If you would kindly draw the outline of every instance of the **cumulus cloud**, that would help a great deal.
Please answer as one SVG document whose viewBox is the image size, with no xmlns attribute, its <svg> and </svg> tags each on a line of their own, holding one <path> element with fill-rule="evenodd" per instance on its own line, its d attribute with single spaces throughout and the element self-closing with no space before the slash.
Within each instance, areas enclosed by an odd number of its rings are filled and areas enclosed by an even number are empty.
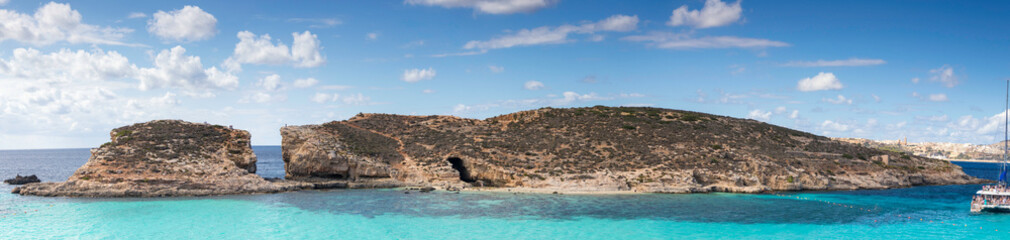
<svg viewBox="0 0 1010 240">
<path fill-rule="evenodd" d="M 476 49 L 484 51 L 491 49 L 497 49 L 514 47 L 519 46 L 525 46 L 568 43 L 574 41 L 569 39 L 569 35 L 574 33 L 581 34 L 591 34 L 599 32 L 625 32 L 635 30 L 639 20 L 637 16 L 618 15 L 614 15 L 606 19 L 593 23 L 588 23 L 580 25 L 563 25 L 556 27 L 545 26 L 532 29 L 522 29 L 511 34 L 484 41 L 470 41 L 464 45 L 464 49 Z"/>
<path fill-rule="evenodd" d="M 65 49 L 46 54 L 34 49 L 19 48 L 14 50 L 10 59 L 6 60 L 0 59 L 0 74 L 19 79 L 29 79 L 34 82 L 48 84 L 80 84 L 85 83 L 93 85 L 122 85 L 126 83 L 112 80 L 131 79 L 139 80 L 139 90 L 149 90 L 162 87 L 175 87 L 185 89 L 187 94 L 199 94 L 206 95 L 211 89 L 234 89 L 238 84 L 238 78 L 230 74 L 221 71 L 214 67 L 204 69 L 199 57 L 185 55 L 186 50 L 179 45 L 169 50 L 163 50 L 155 56 L 154 66 L 149 68 L 140 68 L 133 64 L 128 59 L 117 52 L 97 49 L 90 52 L 81 50 L 73 51 Z"/>
<path fill-rule="evenodd" d="M 269 91 L 275 91 L 281 89 L 281 77 L 277 74 L 272 74 L 260 79 L 258 83 L 256 84 L 264 89 L 264 90 Z"/>
<path fill-rule="evenodd" d="M 793 61 L 782 65 L 784 66 L 797 67 L 831 67 L 854 66 L 866 66 L 881 65 L 887 62 L 881 59 L 871 59 L 849 58 L 851 59 L 839 60 L 828 60 L 806 61 Z"/>
<path fill-rule="evenodd" d="M 747 118 L 757 120 L 763 121 L 767 121 L 771 119 L 770 118 L 772 114 L 772 112 L 767 111 L 763 111 L 759 109 L 755 109 L 751 111 L 748 114 Z"/>
<path fill-rule="evenodd" d="M 170 12 L 159 11 L 153 14 L 153 18 L 148 21 L 148 32 L 167 41 L 184 42 L 189 42 L 209 39 L 216 35 L 217 31 L 216 27 L 217 19 L 212 15 L 204 11 L 200 7 L 187 5 L 180 9 L 174 10 Z"/>
<path fill-rule="evenodd" d="M 140 46 L 136 44 L 128 44 L 120 41 L 126 33 L 134 31 L 128 28 L 121 28 L 101 27 L 82 23 L 82 15 L 77 11 L 71 8 L 69 4 L 64 4 L 49 2 L 36 10 L 32 16 L 5 9 L 0 9 L 0 41 L 11 40 L 38 46 L 48 45 L 63 41 L 73 44 L 83 43 L 94 44 Z"/>
<path fill-rule="evenodd" d="M 161 86 L 178 88 L 189 94 L 206 94 L 212 89 L 237 85 L 237 78 L 220 81 L 221 76 L 215 76 L 215 71 L 202 68 L 198 58 L 186 56 L 180 46 L 170 51 L 164 51 L 155 58 L 155 66 L 148 68 L 140 68 L 131 63 L 127 58 L 114 51 L 106 51 L 96 48 L 90 51 L 65 49 L 48 53 L 22 48 L 14 49 L 8 59 L 0 59 L 0 70 L 0 99 L 0 122 L 20 126 L 16 129 L 6 128 L 1 134 L 8 136 L 23 134 L 37 135 L 47 140 L 86 133 L 94 130 L 103 131 L 114 126 L 160 118 L 183 118 L 192 111 L 176 112 L 176 107 L 181 101 L 175 91 L 154 92 L 148 96 L 136 97 L 137 80 L 149 80 Z M 80 141 L 63 144 L 80 146 Z M 154 91 L 155 85 L 151 83 L 149 91 Z M 8 142 L 4 147 L 12 147 Z M 117 92 L 130 92 L 121 95 Z"/>
<path fill-rule="evenodd" d="M 928 96 L 928 100 L 934 102 L 944 102 L 948 101 L 948 98 L 946 94 L 940 93 L 938 94 L 931 94 Z"/>
<path fill-rule="evenodd" d="M 788 117 L 790 119 L 797 119 L 799 116 L 799 111 L 797 110 L 793 110 Z"/>
<path fill-rule="evenodd" d="M 140 81 L 140 90 L 147 90 L 162 87 L 177 87 L 201 91 L 211 88 L 233 89 L 238 86 L 238 77 L 221 71 L 214 67 L 204 69 L 199 56 L 189 56 L 185 55 L 186 49 L 180 46 L 176 46 L 169 50 L 163 50 L 155 56 L 154 68 L 139 68 L 137 77 Z"/>
<path fill-rule="evenodd" d="M 935 81 L 943 83 L 946 87 L 951 88 L 959 84 L 959 79 L 954 73 L 952 68 L 948 65 L 944 65 L 939 68 L 932 69 L 928 72 L 932 75 L 930 79 L 931 81 Z"/>
<path fill-rule="evenodd" d="M 379 33 L 376 32 L 366 33 L 366 38 L 369 40 L 375 40 L 379 37 Z"/>
<path fill-rule="evenodd" d="M 555 4 L 560 0 L 406 0 L 405 4 L 415 5 L 438 6 L 445 8 L 471 8 L 477 11 L 490 14 L 510 14 L 522 12 L 532 12 L 542 8 L 546 8 Z"/>
<path fill-rule="evenodd" d="M 292 47 L 290 49 L 284 43 L 278 42 L 274 44 L 271 37 L 267 34 L 262 35 L 257 37 L 254 33 L 247 31 L 241 31 L 236 36 L 241 40 L 236 45 L 232 56 L 225 60 L 225 64 L 231 72 L 241 70 L 241 64 L 267 64 L 272 65 L 291 64 L 297 67 L 317 67 L 325 64 L 326 58 L 319 52 L 322 48 L 316 35 L 306 31 L 302 33 L 291 33 L 294 39 Z"/>
<path fill-rule="evenodd" d="M 688 5 L 683 5 L 673 11 L 669 20 L 666 24 L 670 26 L 688 26 L 696 28 L 707 28 L 723 26 L 739 21 L 742 15 L 742 9 L 740 0 L 731 4 L 727 4 L 719 0 L 706 0 L 704 7 L 700 10 L 688 10 Z"/>
<path fill-rule="evenodd" d="M 529 90 L 538 90 L 544 88 L 544 84 L 542 82 L 536 81 L 526 81 L 528 82 L 524 83 L 524 89 Z"/>
<path fill-rule="evenodd" d="M 305 88 L 314 86 L 319 82 L 317 79 L 313 78 L 305 78 L 303 79 L 296 79 L 293 84 L 295 88 Z"/>
<path fill-rule="evenodd" d="M 850 106 L 853 102 L 853 100 L 845 97 L 842 95 L 837 95 L 837 97 L 835 98 L 825 98 L 821 100 L 827 102 L 834 104 L 850 104 Z"/>
<path fill-rule="evenodd" d="M 797 85 L 797 89 L 804 92 L 816 91 L 829 90 L 839 90 L 843 88 L 843 86 L 833 73 L 820 72 L 816 76 L 800 80 Z"/>
<path fill-rule="evenodd" d="M 401 77 L 401 80 L 411 83 L 420 81 L 425 80 L 431 79 L 436 76 L 436 72 L 433 68 L 422 69 L 418 69 L 405 69 Z"/>
<path fill-rule="evenodd" d="M 682 34 L 663 32 L 651 32 L 645 35 L 636 35 L 620 38 L 625 41 L 638 42 L 647 42 L 649 46 L 666 49 L 673 49 L 677 50 L 690 49 L 721 48 L 754 48 L 785 47 L 790 46 L 790 44 L 783 42 L 765 39 L 753 38 L 746 38 L 731 36 L 717 36 L 695 37 L 691 33 Z"/>
</svg>

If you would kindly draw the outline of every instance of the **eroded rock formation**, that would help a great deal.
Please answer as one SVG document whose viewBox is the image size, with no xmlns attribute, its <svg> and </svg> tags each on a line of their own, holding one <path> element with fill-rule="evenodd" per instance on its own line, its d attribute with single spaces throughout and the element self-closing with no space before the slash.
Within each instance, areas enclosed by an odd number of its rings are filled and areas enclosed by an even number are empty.
<svg viewBox="0 0 1010 240">
<path fill-rule="evenodd" d="M 270 182 L 256 175 L 256 158 L 250 146 L 250 135 L 247 131 L 216 125 L 192 123 L 175 120 L 159 120 L 118 128 L 111 131 L 111 141 L 98 148 L 92 149 L 90 159 L 65 182 L 33 183 L 16 188 L 12 191 L 24 195 L 89 197 L 140 197 L 195 196 L 276 192 L 296 190 L 311 187 L 311 184 L 284 181 Z"/>
<path fill-rule="evenodd" d="M 360 114 L 348 120 L 315 125 L 285 127 L 281 129 L 283 154 L 288 178 L 311 181 L 346 181 L 348 185 L 373 186 L 438 186 L 449 188 L 481 186 L 591 192 L 612 191 L 661 192 L 677 193 L 721 191 L 730 192 L 756 192 L 774 190 L 823 190 L 878 189 L 924 185 L 977 183 L 981 181 L 963 173 L 959 167 L 948 162 L 858 146 L 807 133 L 755 121 L 691 112 L 652 108 L 599 107 L 560 109 L 547 108 L 510 114 L 481 120 L 442 116 L 407 116 L 383 114 Z"/>
</svg>

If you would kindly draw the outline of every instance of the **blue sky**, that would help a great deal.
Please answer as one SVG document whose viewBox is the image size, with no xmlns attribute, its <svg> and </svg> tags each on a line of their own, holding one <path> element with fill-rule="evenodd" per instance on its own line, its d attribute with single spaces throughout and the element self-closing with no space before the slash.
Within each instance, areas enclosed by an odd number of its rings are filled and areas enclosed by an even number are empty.
<svg viewBox="0 0 1010 240">
<path fill-rule="evenodd" d="M 280 145 L 279 127 L 346 119 L 360 112 L 428 115 L 433 114 L 480 118 L 543 107 L 618 106 L 647 106 L 688 110 L 752 119 L 832 137 L 858 137 L 885 140 L 907 137 L 912 142 L 928 141 L 990 143 L 998 140 L 1010 52 L 1010 3 L 995 1 L 730 1 L 706 0 L 630 1 L 514 0 L 250 1 L 240 4 L 224 1 L 116 1 L 52 2 L 0 0 L 0 135 L 0 149 L 95 147 L 106 141 L 111 128 L 156 119 L 178 119 L 234 126 L 252 131 L 254 145 Z"/>
</svg>

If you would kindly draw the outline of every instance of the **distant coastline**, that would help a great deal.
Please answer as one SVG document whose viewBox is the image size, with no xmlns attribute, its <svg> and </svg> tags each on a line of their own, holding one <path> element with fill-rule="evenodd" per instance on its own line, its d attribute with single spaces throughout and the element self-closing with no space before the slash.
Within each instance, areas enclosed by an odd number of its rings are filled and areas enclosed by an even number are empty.
<svg viewBox="0 0 1010 240">
<path fill-rule="evenodd" d="M 952 162 L 966 162 L 985 163 L 1000 163 L 1000 161 L 998 160 L 992 160 L 974 159 L 942 159 Z"/>
</svg>

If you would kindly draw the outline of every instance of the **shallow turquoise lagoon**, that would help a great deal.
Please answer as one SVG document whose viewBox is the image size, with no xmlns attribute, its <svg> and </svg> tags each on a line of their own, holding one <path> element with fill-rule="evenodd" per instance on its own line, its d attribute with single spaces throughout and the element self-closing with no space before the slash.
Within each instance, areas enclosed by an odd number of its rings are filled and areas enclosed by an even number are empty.
<svg viewBox="0 0 1010 240">
<path fill-rule="evenodd" d="M 67 238 L 170 239 L 523 239 L 918 239 L 1010 239 L 1010 215 L 968 214 L 968 201 L 978 186 L 930 186 L 904 189 L 863 191 L 787 193 L 783 196 L 735 194 L 549 195 L 494 193 L 410 193 L 394 190 L 359 190 L 309 191 L 267 195 L 228 196 L 203 198 L 135 199 L 85 199 L 28 197 L 0 193 L 0 239 L 24 238 L 63 239 Z M 87 149 L 60 150 L 0 151 L 0 177 L 21 173 L 39 174 L 44 181 L 62 181 L 87 159 Z M 283 175 L 278 147 L 256 147 L 262 176 Z M 961 164 L 971 174 L 986 177 L 995 173 L 993 164 L 966 164 Z M 0 191 L 10 191 L 10 186 L 0 185 Z"/>
</svg>

